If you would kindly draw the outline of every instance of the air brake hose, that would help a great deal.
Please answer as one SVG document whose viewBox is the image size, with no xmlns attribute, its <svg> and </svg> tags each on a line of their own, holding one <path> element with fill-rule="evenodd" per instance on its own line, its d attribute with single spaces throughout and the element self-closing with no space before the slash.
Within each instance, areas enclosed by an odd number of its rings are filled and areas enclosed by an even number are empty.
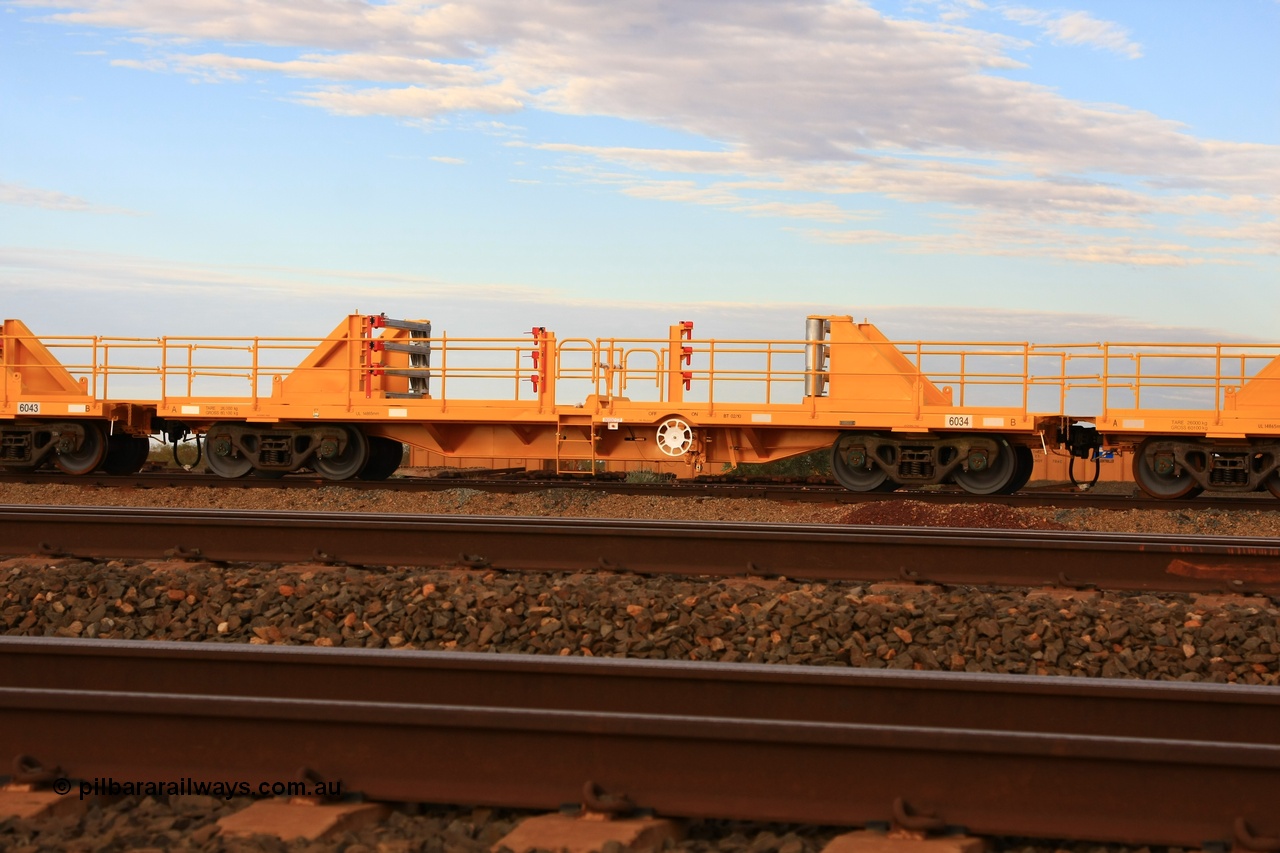
<svg viewBox="0 0 1280 853">
<path fill-rule="evenodd" d="M 1100 458 L 1095 450 L 1093 452 L 1094 472 L 1092 478 L 1087 484 L 1083 485 L 1077 480 L 1074 471 L 1075 456 L 1070 456 L 1069 469 L 1069 473 L 1070 479 L 1073 485 L 1079 488 L 1088 489 L 1096 485 L 1100 477 Z"/>
<path fill-rule="evenodd" d="M 196 457 L 193 463 L 189 465 L 182 463 L 179 458 L 178 452 L 179 444 L 182 439 L 177 437 L 173 438 L 172 449 L 172 454 L 175 465 L 189 471 L 199 465 L 202 459 L 202 451 L 200 438 L 199 434 L 195 434 L 193 438 L 196 448 Z"/>
</svg>

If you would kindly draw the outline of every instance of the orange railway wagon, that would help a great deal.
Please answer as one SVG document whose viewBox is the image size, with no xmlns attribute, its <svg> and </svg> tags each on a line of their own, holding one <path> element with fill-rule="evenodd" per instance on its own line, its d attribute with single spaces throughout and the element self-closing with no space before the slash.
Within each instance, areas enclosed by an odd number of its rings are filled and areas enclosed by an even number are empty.
<svg viewBox="0 0 1280 853">
<path fill-rule="evenodd" d="M 656 339 L 562 339 L 541 326 L 515 338 L 462 338 L 433 334 L 430 321 L 350 315 L 325 338 L 37 337 L 18 320 L 5 321 L 0 347 L 4 378 L 0 407 L 0 467 L 22 470 L 52 463 L 67 474 L 136 472 L 144 462 L 151 434 L 175 441 L 194 435 L 210 470 L 224 477 L 277 476 L 306 467 L 329 479 L 386 478 L 398 467 L 404 444 L 450 456 L 551 459 L 558 470 L 594 470 L 605 461 L 677 462 L 689 477 L 709 466 L 770 461 L 829 447 L 836 479 L 852 491 L 888 491 L 903 485 L 953 483 L 976 495 L 1014 492 L 1031 474 L 1034 450 L 1088 460 L 1108 450 L 1134 450 L 1135 480 L 1152 495 L 1174 498 L 1203 488 L 1280 493 L 1280 347 L 1123 344 L 1036 345 L 1024 342 L 891 342 L 874 325 L 844 316 L 809 317 L 802 338 L 787 340 L 699 339 L 686 321 Z"/>
</svg>

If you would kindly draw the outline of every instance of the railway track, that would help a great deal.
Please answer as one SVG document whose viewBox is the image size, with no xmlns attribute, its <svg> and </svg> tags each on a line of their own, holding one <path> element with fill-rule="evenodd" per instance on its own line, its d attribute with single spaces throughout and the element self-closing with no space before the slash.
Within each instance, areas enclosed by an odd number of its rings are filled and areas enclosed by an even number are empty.
<svg viewBox="0 0 1280 853">
<path fill-rule="evenodd" d="M 620 571 L 707 576 L 776 576 L 820 580 L 889 581 L 961 585 L 1090 587 L 1158 592 L 1219 592 L 1280 594 L 1280 540 L 1267 538 L 840 525 L 785 525 L 730 522 L 689 522 L 515 517 L 116 508 L 0 506 L 0 553 L 12 556 L 40 554 L 48 557 L 176 559 L 223 561 L 341 563 L 366 566 L 413 565 L 532 571 Z"/>
<path fill-rule="evenodd" d="M 1013 495 L 974 496 L 952 486 L 926 489 L 900 489 L 894 492 L 852 492 L 839 485 L 823 483 L 722 482 L 679 481 L 660 483 L 634 483 L 605 479 L 520 479 L 494 476 L 462 477 L 400 477 L 377 481 L 349 480 L 338 483 L 312 475 L 294 474 L 275 479 L 249 477 L 234 479 L 192 472 L 173 471 L 122 475 L 92 474 L 71 478 L 52 472 L 0 473 L 0 483 L 146 489 L 173 488 L 274 489 L 314 489 L 333 487 L 377 491 L 441 491 L 464 488 L 511 495 L 551 489 L 586 490 L 611 494 L 680 497 L 748 498 L 785 501 L 852 504 L 896 500 L 912 500 L 935 504 L 989 503 L 1007 506 L 1055 506 L 1120 510 L 1139 509 L 1173 510 L 1180 509 L 1280 510 L 1280 505 L 1268 492 L 1243 497 L 1208 493 L 1195 498 L 1171 500 L 1149 498 L 1140 494 L 1106 494 L 1061 484 L 1031 487 Z"/>
<path fill-rule="evenodd" d="M 378 801 L 469 802 L 550 810 L 577 799 L 586 782 L 665 815 L 850 825 L 904 821 L 921 829 L 961 828 L 971 833 L 1193 846 L 1236 843 L 1237 849 L 1270 850 L 1280 835 L 1280 689 L 1199 684 L 564 658 L 509 655 L 0 638 L 0 754 L 24 756 L 68 779 L 164 780 L 294 780 L 300 768 Z"/>
</svg>

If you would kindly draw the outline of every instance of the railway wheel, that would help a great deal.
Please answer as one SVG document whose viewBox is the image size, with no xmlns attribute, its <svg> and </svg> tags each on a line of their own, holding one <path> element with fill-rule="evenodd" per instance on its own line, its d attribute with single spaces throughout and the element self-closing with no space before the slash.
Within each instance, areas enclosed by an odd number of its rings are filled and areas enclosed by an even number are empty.
<svg viewBox="0 0 1280 853">
<path fill-rule="evenodd" d="M 150 440 L 143 436 L 135 436 L 124 433 L 115 433 L 108 438 L 105 458 L 101 464 L 101 471 L 111 475 L 128 475 L 138 473 L 146 463 L 150 450 Z"/>
<path fill-rule="evenodd" d="M 234 479 L 246 476 L 253 468 L 252 462 L 239 451 L 231 439 L 229 431 L 219 430 L 220 424 L 215 424 L 206 432 L 204 442 L 204 456 L 209 471 L 223 478 Z"/>
<path fill-rule="evenodd" d="M 385 480 L 400 467 L 404 451 L 402 443 L 385 437 L 376 436 L 368 438 L 369 446 L 369 459 L 357 475 L 360 480 Z"/>
<path fill-rule="evenodd" d="M 1157 451 L 1156 444 L 1165 441 L 1155 436 L 1143 441 L 1135 453 L 1133 464 L 1134 479 L 1143 492 L 1156 499 L 1173 499 L 1194 496 L 1203 490 L 1189 472 L 1185 468 L 1180 470 L 1171 454 Z"/>
<path fill-rule="evenodd" d="M 982 457 L 986 463 L 980 467 L 971 462 L 968 467 L 957 468 L 953 476 L 954 482 L 967 492 L 977 495 L 1003 494 L 1012 491 L 1019 471 L 1018 455 L 1005 438 L 994 437 L 999 450 L 993 460 Z"/>
<path fill-rule="evenodd" d="M 1033 451 L 1025 445 L 1018 445 L 1013 448 L 1017 465 L 1017 470 L 1013 479 L 1007 488 L 1006 493 L 1011 494 L 1019 491 L 1027 485 L 1033 474 L 1035 462 Z"/>
<path fill-rule="evenodd" d="M 831 466 L 833 475 L 840 484 L 852 492 L 892 491 L 897 485 L 880 466 L 873 461 L 865 443 L 865 435 L 850 432 L 842 434 L 832 446 Z"/>
<path fill-rule="evenodd" d="M 363 432 L 357 428 L 347 426 L 342 428 L 346 433 L 346 447 L 325 457 L 318 453 L 310 464 L 322 478 L 333 480 L 343 480 L 353 478 L 365 467 L 370 457 L 370 445 Z"/>
<path fill-rule="evenodd" d="M 1265 481 L 1265 485 L 1268 491 L 1275 497 L 1280 498 L 1280 471 L 1276 471 Z"/>
<path fill-rule="evenodd" d="M 78 449 L 65 451 L 59 450 L 55 456 L 55 464 L 63 472 L 70 475 L 82 475 L 93 471 L 103 460 L 107 451 L 107 443 L 100 425 L 94 422 L 83 422 L 84 438 Z"/>
</svg>

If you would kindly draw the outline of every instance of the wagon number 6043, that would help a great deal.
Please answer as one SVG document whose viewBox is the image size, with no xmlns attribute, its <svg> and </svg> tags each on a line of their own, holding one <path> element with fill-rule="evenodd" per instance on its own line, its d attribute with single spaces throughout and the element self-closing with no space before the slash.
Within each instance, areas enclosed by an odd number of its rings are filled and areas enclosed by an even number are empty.
<svg viewBox="0 0 1280 853">
<path fill-rule="evenodd" d="M 41 404 L 37 402 L 19 402 L 17 410 L 18 414 L 39 414 L 40 410 Z"/>
</svg>

